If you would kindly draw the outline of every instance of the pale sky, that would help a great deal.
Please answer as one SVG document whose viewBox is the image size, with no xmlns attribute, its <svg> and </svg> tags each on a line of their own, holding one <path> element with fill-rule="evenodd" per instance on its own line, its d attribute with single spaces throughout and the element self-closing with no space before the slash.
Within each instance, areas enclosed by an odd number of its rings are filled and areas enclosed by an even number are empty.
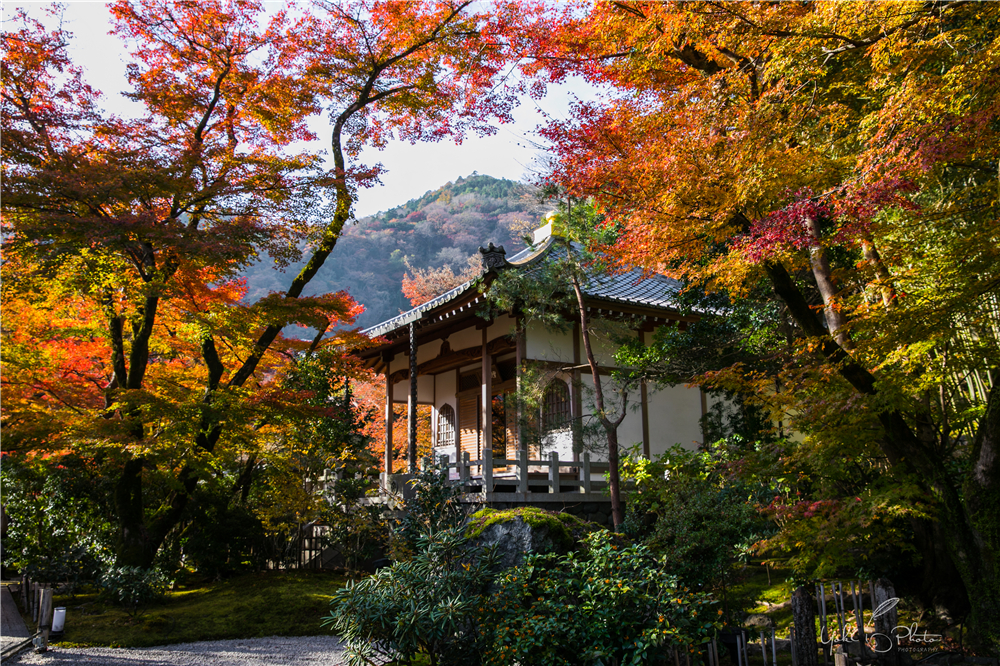
<svg viewBox="0 0 1000 666">
<path fill-rule="evenodd" d="M 573 95 L 586 99 L 592 99 L 596 93 L 581 82 L 552 88 L 540 103 L 526 98 L 514 113 L 515 123 L 497 127 L 499 131 L 491 137 L 468 136 L 461 146 L 451 142 L 411 144 L 394 140 L 384 151 L 370 150 L 363 154 L 362 161 L 367 164 L 382 162 L 388 170 L 382 177 L 383 185 L 361 191 L 356 209 L 358 217 L 389 209 L 474 171 L 499 178 L 523 180 L 538 152 L 532 145 L 537 139 L 534 130 L 543 119 L 542 111 L 558 118 L 565 117 Z M 104 93 L 103 107 L 118 114 L 128 115 L 129 102 L 118 93 L 128 89 L 125 73 L 126 52 L 117 37 L 109 35 L 110 14 L 103 2 L 69 2 L 65 13 L 66 27 L 74 33 L 70 57 L 85 69 L 88 83 Z M 51 4 L 40 2 L 1 2 L 5 21 L 16 7 L 25 7 L 36 17 L 40 8 Z M 317 118 L 313 128 L 323 146 L 329 145 L 329 134 L 325 120 Z"/>
</svg>

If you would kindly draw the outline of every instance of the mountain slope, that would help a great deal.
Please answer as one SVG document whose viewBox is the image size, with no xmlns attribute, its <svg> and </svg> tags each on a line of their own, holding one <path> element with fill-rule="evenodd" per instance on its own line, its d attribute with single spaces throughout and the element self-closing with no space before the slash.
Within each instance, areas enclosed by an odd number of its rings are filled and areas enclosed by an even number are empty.
<svg viewBox="0 0 1000 666">
<path fill-rule="evenodd" d="M 421 269 L 449 265 L 458 272 L 465 268 L 469 256 L 489 242 L 504 246 L 510 256 L 525 245 L 520 238 L 526 229 L 537 227 L 546 208 L 537 202 L 532 188 L 513 181 L 474 173 L 390 210 L 362 219 L 345 230 L 334 251 L 309 286 L 307 295 L 345 290 L 366 309 L 357 322 L 362 327 L 372 326 L 410 308 L 409 300 L 402 294 L 401 283 L 408 262 L 411 267 Z M 302 264 L 290 266 L 283 274 L 270 262 L 262 262 L 247 271 L 248 301 L 253 302 L 270 292 L 283 290 Z M 292 329 L 285 334 L 296 335 Z"/>
</svg>

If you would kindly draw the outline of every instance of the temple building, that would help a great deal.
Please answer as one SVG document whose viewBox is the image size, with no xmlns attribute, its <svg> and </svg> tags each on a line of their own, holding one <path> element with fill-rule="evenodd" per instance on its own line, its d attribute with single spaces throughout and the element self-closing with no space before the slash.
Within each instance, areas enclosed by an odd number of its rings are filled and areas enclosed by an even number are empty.
<svg viewBox="0 0 1000 666">
<path fill-rule="evenodd" d="M 363 332 L 380 343 L 358 353 L 368 366 L 386 377 L 386 442 L 384 470 L 387 475 L 406 471 L 391 468 L 393 457 L 392 424 L 394 404 L 408 404 L 410 469 L 415 465 L 416 405 L 431 405 L 433 446 L 436 456 L 447 456 L 456 474 L 461 474 L 463 461 L 472 461 L 463 473 L 490 478 L 485 492 L 506 476 L 517 477 L 516 460 L 536 477 L 549 461 L 558 460 L 549 472 L 549 493 L 561 494 L 560 473 L 576 480 L 570 489 L 573 494 L 591 490 L 591 457 L 595 470 L 606 457 L 598 445 L 585 443 L 581 426 L 593 412 L 592 380 L 583 347 L 579 321 L 565 332 L 555 332 L 514 312 L 487 315 L 482 291 L 502 271 L 530 271 L 551 253 L 574 251 L 550 223 L 534 232 L 533 245 L 508 258 L 502 247 L 482 247 L 483 274 L 475 279 Z M 679 283 L 659 275 L 645 275 L 638 271 L 592 278 L 582 289 L 590 321 L 616 321 L 649 345 L 654 330 L 661 326 L 686 327 L 697 315 L 681 314 L 675 303 Z M 648 387 L 643 385 L 634 390 L 618 432 L 621 446 L 638 445 L 645 456 L 656 456 L 676 444 L 695 449 L 702 441 L 701 419 L 709 405 L 700 389 L 682 386 Z M 532 414 L 519 414 L 515 397 L 518 384 L 530 371 L 532 381 L 541 382 L 539 406 Z M 591 340 L 602 376 L 614 369 L 614 347 L 603 338 Z M 528 491 L 528 478 L 523 478 L 513 490 Z M 588 468 L 585 475 L 581 464 L 586 459 Z M 606 393 L 614 387 L 608 380 Z"/>
</svg>

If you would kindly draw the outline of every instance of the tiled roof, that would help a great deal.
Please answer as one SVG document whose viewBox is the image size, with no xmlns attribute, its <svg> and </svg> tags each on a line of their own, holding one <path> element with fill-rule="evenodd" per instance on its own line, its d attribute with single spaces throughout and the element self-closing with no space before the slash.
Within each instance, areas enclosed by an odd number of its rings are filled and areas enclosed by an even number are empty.
<svg viewBox="0 0 1000 666">
<path fill-rule="evenodd" d="M 681 288 L 678 281 L 656 274 L 645 276 L 641 270 L 633 270 L 624 273 L 601 276 L 591 280 L 583 287 L 584 294 L 591 298 L 627 304 L 666 309 L 677 309 L 675 298 Z M 451 301 L 466 293 L 475 284 L 473 279 L 431 300 L 362 332 L 369 337 L 383 335 L 421 319 L 423 314 Z M 538 246 L 521 250 L 509 259 L 510 269 L 528 268 L 546 254 L 561 254 L 567 252 L 563 246 L 554 245 L 552 236 Z"/>
</svg>

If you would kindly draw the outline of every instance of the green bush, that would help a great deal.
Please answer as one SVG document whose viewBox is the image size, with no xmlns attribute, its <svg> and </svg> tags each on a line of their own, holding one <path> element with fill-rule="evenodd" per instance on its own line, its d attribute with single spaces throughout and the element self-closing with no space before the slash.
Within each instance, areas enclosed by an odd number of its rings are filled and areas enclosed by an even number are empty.
<svg viewBox="0 0 1000 666">
<path fill-rule="evenodd" d="M 429 465 L 417 473 L 409 482 L 414 488 L 414 495 L 404 501 L 404 513 L 395 526 L 392 543 L 392 554 L 395 559 L 407 559 L 416 551 L 421 540 L 440 531 L 453 530 L 463 525 L 466 521 L 469 511 L 468 506 L 459 502 L 463 490 L 458 482 L 452 482 L 440 468 Z"/>
<path fill-rule="evenodd" d="M 509 570 L 498 579 L 495 597 L 484 605 L 480 621 L 484 665 L 552 666 L 666 664 L 671 650 L 704 643 L 716 631 L 719 614 L 708 595 L 679 588 L 662 560 L 656 560 L 644 545 L 623 546 L 611 532 L 599 531 L 585 537 L 585 554 L 528 556 L 524 565 Z"/>
<path fill-rule="evenodd" d="M 211 487 L 215 484 L 205 484 L 205 488 L 198 489 L 194 494 L 188 513 L 190 521 L 177 536 L 178 546 L 175 561 L 167 563 L 167 556 L 172 554 L 172 544 L 165 544 L 165 548 L 161 549 L 165 567 L 169 571 L 176 571 L 186 567 L 193 567 L 199 574 L 215 579 L 219 579 L 259 570 L 264 567 L 268 551 L 267 534 L 261 520 L 250 508 L 237 504 L 232 504 L 224 488 Z"/>
<path fill-rule="evenodd" d="M 405 663 L 421 653 L 429 655 L 431 664 L 526 666 L 664 664 L 673 648 L 685 649 L 704 642 L 715 632 L 719 615 L 710 596 L 678 587 L 663 562 L 642 545 L 624 546 L 620 537 L 603 530 L 585 537 L 583 554 L 529 556 L 522 566 L 498 572 L 492 552 L 474 551 L 461 531 L 452 529 L 421 537 L 416 555 L 336 592 L 324 623 L 346 640 L 350 664 L 366 664 L 395 659 Z"/>
<path fill-rule="evenodd" d="M 377 660 L 409 660 L 419 653 L 429 654 L 432 664 L 451 664 L 471 666 L 478 663 L 477 618 L 493 577 L 494 559 L 489 552 L 469 550 L 468 540 L 458 528 L 426 534 L 417 538 L 417 551 L 411 560 L 398 562 L 368 578 L 352 583 L 334 593 L 330 612 L 322 621 L 346 641 L 349 664 L 367 664 Z"/>
<path fill-rule="evenodd" d="M 73 455 L 29 458 L 23 455 L 5 453 L 0 471 L 4 506 L 10 522 L 3 541 L 2 560 L 5 576 L 13 576 L 17 572 L 29 574 L 35 581 L 62 584 L 73 592 L 81 583 L 95 580 L 100 563 L 111 558 L 110 546 L 114 541 L 114 527 L 111 521 L 109 482 L 97 472 L 92 461 Z"/>
<path fill-rule="evenodd" d="M 102 573 L 99 582 L 102 597 L 123 607 L 129 615 L 135 618 L 142 614 L 150 603 L 161 600 L 166 590 L 166 581 L 164 576 L 159 570 L 128 566 L 111 566 Z"/>
</svg>

